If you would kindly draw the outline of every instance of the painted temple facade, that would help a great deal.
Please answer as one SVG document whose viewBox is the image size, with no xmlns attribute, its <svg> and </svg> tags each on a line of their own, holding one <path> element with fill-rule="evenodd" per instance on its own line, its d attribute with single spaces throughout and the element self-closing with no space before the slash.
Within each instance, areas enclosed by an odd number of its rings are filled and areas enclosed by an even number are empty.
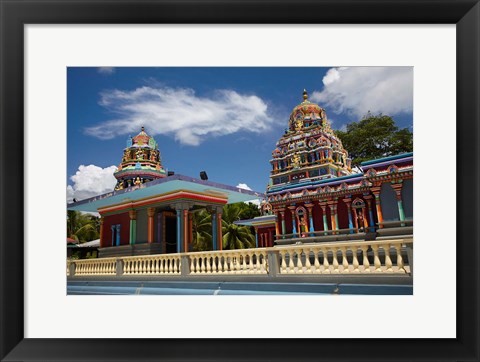
<svg viewBox="0 0 480 362">
<path fill-rule="evenodd" d="M 154 138 L 148 135 L 142 126 L 141 132 L 136 136 L 127 140 L 120 165 L 114 174 L 117 180 L 115 190 L 109 193 L 85 200 L 75 202 L 67 205 L 67 209 L 90 212 L 98 212 L 101 216 L 99 257 L 127 255 L 178 253 L 191 251 L 193 239 L 192 220 L 194 213 L 206 208 L 212 216 L 211 230 L 213 250 L 222 250 L 222 214 L 223 206 L 230 203 L 241 202 L 265 196 L 259 193 L 213 182 L 180 175 L 166 173 L 161 161 L 158 145 Z"/>
<path fill-rule="evenodd" d="M 411 235 L 413 231 L 413 153 L 407 153 L 365 162 L 352 170 L 352 161 L 342 143 L 331 128 L 324 109 L 308 100 L 308 94 L 304 90 L 302 102 L 293 109 L 288 121 L 288 128 L 278 141 L 272 153 L 270 177 L 266 192 L 266 199 L 261 205 L 262 216 L 251 220 L 245 220 L 238 223 L 255 227 L 258 247 L 263 247 L 300 242 L 360 239 L 365 240 L 394 235 Z"/>
</svg>

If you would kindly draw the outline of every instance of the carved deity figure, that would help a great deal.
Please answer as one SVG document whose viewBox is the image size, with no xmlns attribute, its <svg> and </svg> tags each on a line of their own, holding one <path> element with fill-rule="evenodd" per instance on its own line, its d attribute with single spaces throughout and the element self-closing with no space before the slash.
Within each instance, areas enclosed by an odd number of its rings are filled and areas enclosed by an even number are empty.
<svg viewBox="0 0 480 362">
<path fill-rule="evenodd" d="M 134 184 L 137 185 L 141 184 L 141 181 L 138 175 L 137 178 L 135 180 Z"/>
<path fill-rule="evenodd" d="M 295 130 L 298 131 L 302 129 L 303 127 L 303 123 L 302 118 L 301 120 L 300 118 L 295 121 Z"/>
<path fill-rule="evenodd" d="M 302 233 L 302 237 L 305 237 L 308 230 L 308 226 L 307 221 L 305 216 L 302 216 L 300 222 L 300 229 Z"/>
<path fill-rule="evenodd" d="M 299 155 L 298 154 L 294 154 L 292 158 L 292 164 L 294 168 L 298 168 L 300 167 L 300 163 L 301 159 Z"/>
<path fill-rule="evenodd" d="M 143 160 L 143 156 L 144 154 L 142 150 L 140 149 L 136 151 L 136 159 L 140 159 Z"/>
<path fill-rule="evenodd" d="M 156 160 L 157 152 L 154 150 L 153 149 L 150 153 L 150 159 L 151 161 L 155 161 Z"/>
</svg>

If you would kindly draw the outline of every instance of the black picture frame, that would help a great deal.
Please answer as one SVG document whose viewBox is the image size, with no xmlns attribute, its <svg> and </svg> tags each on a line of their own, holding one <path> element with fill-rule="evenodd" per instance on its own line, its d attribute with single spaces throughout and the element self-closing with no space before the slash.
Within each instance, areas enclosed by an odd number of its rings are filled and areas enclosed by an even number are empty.
<svg viewBox="0 0 480 362">
<path fill-rule="evenodd" d="M 0 298 L 0 357 L 2 361 L 140 361 L 176 361 L 313 361 L 347 360 L 378 361 L 479 361 L 479 228 L 479 128 L 480 6 L 477 0 L 389 0 L 379 1 L 357 0 L 261 0 L 253 2 L 246 1 L 206 0 L 95 1 L 89 0 L 58 1 L 46 0 L 0 0 L 1 22 L 1 45 L 0 216 L 1 259 Z M 254 23 L 275 24 L 300 23 L 304 24 L 331 23 L 339 24 L 356 23 L 456 24 L 457 54 L 457 167 L 456 171 L 457 223 L 457 338 L 453 339 L 256 339 L 167 339 L 24 339 L 24 183 L 24 146 L 22 142 L 24 131 L 24 24 L 75 24 L 194 23 Z M 392 316 L 376 316 L 373 312 L 367 314 L 369 319 L 359 324 L 352 314 L 352 325 L 365 327 L 379 318 L 381 325 L 393 326 L 401 321 L 401 311 L 392 311 Z M 448 189 L 448 179 L 444 179 Z"/>
</svg>

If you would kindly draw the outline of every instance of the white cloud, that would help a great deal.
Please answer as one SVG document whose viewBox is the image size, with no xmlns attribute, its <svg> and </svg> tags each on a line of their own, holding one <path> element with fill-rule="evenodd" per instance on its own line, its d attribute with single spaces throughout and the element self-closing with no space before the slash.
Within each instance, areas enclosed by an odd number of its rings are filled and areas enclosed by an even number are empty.
<svg viewBox="0 0 480 362">
<path fill-rule="evenodd" d="M 236 187 L 242 189 L 252 191 L 252 190 L 247 184 L 243 183 L 239 183 Z M 245 203 L 252 203 L 258 206 L 260 205 L 260 199 L 256 198 L 258 199 L 254 199 L 245 201 Z"/>
<path fill-rule="evenodd" d="M 369 111 L 375 114 L 380 113 L 391 115 L 402 113 L 409 113 L 413 111 L 413 67 L 342 67 L 329 69 L 323 79 L 324 89 L 320 91 L 314 91 L 310 97 L 312 101 L 317 102 L 328 111 L 330 109 L 336 113 L 344 112 L 361 117 Z"/>
<path fill-rule="evenodd" d="M 242 189 L 252 191 L 252 190 L 247 184 L 243 183 L 239 183 L 236 187 Z"/>
<path fill-rule="evenodd" d="M 268 112 L 268 106 L 262 99 L 254 95 L 243 95 L 231 90 L 218 90 L 209 98 L 197 96 L 192 89 L 143 86 L 132 91 L 112 90 L 101 94 L 100 104 L 115 114 L 116 118 L 86 129 L 86 134 L 102 139 L 110 139 L 117 136 L 135 133 L 144 125 L 149 134 L 154 135 L 158 134 L 171 135 L 182 144 L 197 146 L 208 136 L 219 136 L 231 134 L 240 131 L 247 131 L 259 133 L 268 129 L 276 121 L 276 117 Z"/>
<path fill-rule="evenodd" d="M 116 169 L 116 166 L 111 166 L 106 168 L 102 168 L 94 165 L 80 165 L 75 175 L 71 176 L 70 179 L 73 183 L 73 185 L 67 185 L 67 202 L 72 202 L 74 197 L 79 201 L 85 199 L 109 192 L 113 190 L 117 181 L 113 175 Z"/>
<path fill-rule="evenodd" d="M 97 73 L 108 75 L 115 73 L 116 69 L 113 67 L 99 67 L 97 71 L 99 72 Z"/>
</svg>

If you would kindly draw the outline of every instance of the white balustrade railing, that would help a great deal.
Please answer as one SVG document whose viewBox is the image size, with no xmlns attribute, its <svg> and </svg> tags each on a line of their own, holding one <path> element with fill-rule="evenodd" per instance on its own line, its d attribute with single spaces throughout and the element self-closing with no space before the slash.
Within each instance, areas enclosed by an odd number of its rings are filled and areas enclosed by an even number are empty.
<svg viewBox="0 0 480 362">
<path fill-rule="evenodd" d="M 280 247 L 276 248 L 279 252 L 281 260 L 280 263 L 280 274 L 324 274 L 371 273 L 392 273 L 405 274 L 409 272 L 409 266 L 404 265 L 402 253 L 402 248 L 407 244 L 414 241 L 411 239 L 398 239 L 394 240 L 347 242 L 338 242 L 315 244 L 293 245 Z M 395 259 L 395 265 L 391 260 Z"/>
<path fill-rule="evenodd" d="M 194 275 L 223 274 L 268 274 L 267 251 L 266 247 L 257 249 L 243 249 L 219 251 L 200 252 L 188 253 L 190 261 L 190 274 Z"/>
<path fill-rule="evenodd" d="M 89 259 L 75 260 L 75 275 L 116 275 L 116 258 L 99 258 L 97 259 Z"/>
<path fill-rule="evenodd" d="M 181 254 L 159 254 L 155 255 L 133 256 L 118 258 L 123 261 L 123 275 L 177 275 L 181 274 Z"/>
<path fill-rule="evenodd" d="M 356 241 L 321 243 L 281 246 L 266 248 L 197 252 L 177 254 L 163 254 L 76 260 L 67 260 L 67 276 L 128 275 L 233 275 L 239 274 L 246 275 L 275 275 L 354 274 L 406 274 L 411 272 L 410 266 L 404 264 L 405 245 L 414 243 L 412 237 L 403 239 L 366 241 Z M 73 263 L 75 268 L 70 268 Z"/>
</svg>

